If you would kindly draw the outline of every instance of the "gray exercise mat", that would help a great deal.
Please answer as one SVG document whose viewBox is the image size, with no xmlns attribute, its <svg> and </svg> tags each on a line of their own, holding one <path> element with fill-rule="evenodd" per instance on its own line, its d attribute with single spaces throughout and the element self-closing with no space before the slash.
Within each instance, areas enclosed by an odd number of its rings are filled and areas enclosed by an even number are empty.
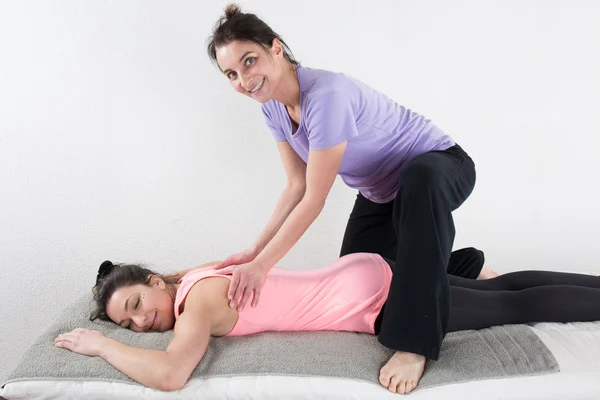
<svg viewBox="0 0 600 400">
<path fill-rule="evenodd" d="M 393 352 L 379 344 L 373 335 L 346 332 L 297 332 L 281 333 L 270 332 L 243 337 L 212 338 L 205 356 L 193 373 L 192 378 L 199 378 L 216 376 L 257 375 L 328 376 L 368 381 L 378 385 L 378 372 Z M 559 368 L 557 361 L 549 350 L 527 325 L 507 325 L 483 330 L 458 332 L 449 334 L 443 344 L 440 360 L 429 362 L 418 388 L 423 388 L 467 381 L 557 372 Z M 28 350 L 19 364 L 4 384 L 25 380 L 92 380 L 113 381 L 137 384 L 99 357 L 87 357 L 54 347 L 54 338 L 59 334 L 79 327 L 95 329 L 121 342 L 139 347 L 154 349 L 165 349 L 173 336 L 173 332 L 157 333 L 136 333 L 107 322 L 89 322 L 88 317 L 92 308 L 91 296 L 86 296 L 61 315 Z"/>
</svg>

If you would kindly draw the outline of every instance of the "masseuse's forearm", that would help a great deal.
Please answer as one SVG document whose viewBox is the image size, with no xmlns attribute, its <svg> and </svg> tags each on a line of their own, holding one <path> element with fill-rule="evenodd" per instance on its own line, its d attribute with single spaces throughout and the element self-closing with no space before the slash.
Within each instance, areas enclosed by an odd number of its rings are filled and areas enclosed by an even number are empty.
<svg viewBox="0 0 600 400">
<path fill-rule="evenodd" d="M 100 356 L 120 371 L 134 380 L 146 386 L 165 391 L 178 389 L 181 385 L 177 382 L 182 380 L 177 378 L 177 360 L 172 359 L 172 355 L 165 351 L 152 350 L 133 347 L 124 344 L 112 339 L 108 338 Z"/>
<path fill-rule="evenodd" d="M 324 206 L 325 202 L 321 200 L 315 200 L 305 197 L 294 209 L 274 237 L 256 258 L 256 259 L 265 270 L 270 270 L 297 242 L 314 221 L 318 217 Z"/>
<path fill-rule="evenodd" d="M 294 209 L 301 201 L 305 193 L 305 185 L 300 184 L 296 185 L 290 185 L 288 184 L 282 193 L 279 200 L 267 225 L 253 246 L 253 248 L 257 254 L 263 250 L 275 236 Z"/>
</svg>

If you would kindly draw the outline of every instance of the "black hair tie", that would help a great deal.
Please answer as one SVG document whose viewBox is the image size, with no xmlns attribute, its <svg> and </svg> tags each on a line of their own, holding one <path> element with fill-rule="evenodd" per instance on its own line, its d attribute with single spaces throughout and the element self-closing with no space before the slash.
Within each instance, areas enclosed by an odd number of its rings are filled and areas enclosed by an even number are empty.
<svg viewBox="0 0 600 400">
<path fill-rule="evenodd" d="M 103 262 L 102 262 L 100 266 L 98 271 L 96 285 L 103 278 L 110 274 L 112 270 L 116 267 L 111 261 L 107 260 Z"/>
</svg>

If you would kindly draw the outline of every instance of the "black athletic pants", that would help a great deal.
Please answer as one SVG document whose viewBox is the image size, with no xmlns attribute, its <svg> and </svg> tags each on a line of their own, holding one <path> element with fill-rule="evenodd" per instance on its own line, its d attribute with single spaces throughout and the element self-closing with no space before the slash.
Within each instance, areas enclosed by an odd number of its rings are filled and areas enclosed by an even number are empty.
<svg viewBox="0 0 600 400">
<path fill-rule="evenodd" d="M 449 321 L 449 332 L 473 329 L 480 329 L 498 325 L 541 322 L 600 321 L 600 277 L 580 274 L 544 271 L 521 271 L 505 274 L 493 279 L 479 281 L 452 276 L 448 276 L 450 282 L 451 306 Z M 395 304 L 387 302 L 375 323 L 375 333 L 379 332 L 384 309 L 394 308 Z M 394 262 L 386 259 L 394 272 Z M 398 325 L 403 323 L 399 320 Z"/>
<path fill-rule="evenodd" d="M 456 145 L 444 151 L 432 151 L 416 157 L 402 174 L 397 195 L 392 202 L 385 204 L 375 204 L 359 194 L 348 222 L 342 246 L 341 255 L 362 252 L 376 253 L 395 261 L 396 267 L 387 301 L 395 307 L 387 307 L 384 313 L 378 340 L 388 348 L 420 354 L 432 359 L 437 359 L 442 341 L 447 331 L 450 306 L 450 295 L 447 273 L 475 279 L 481 270 L 481 265 L 467 264 L 472 268 L 467 268 L 451 256 L 455 231 L 451 212 L 461 205 L 473 190 L 476 175 L 473 161 L 460 146 Z"/>
</svg>

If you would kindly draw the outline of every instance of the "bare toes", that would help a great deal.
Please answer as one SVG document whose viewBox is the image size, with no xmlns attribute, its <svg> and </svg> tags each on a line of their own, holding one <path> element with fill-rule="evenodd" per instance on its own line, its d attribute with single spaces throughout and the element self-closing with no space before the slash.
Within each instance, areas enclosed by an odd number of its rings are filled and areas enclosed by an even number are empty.
<svg viewBox="0 0 600 400">
<path fill-rule="evenodd" d="M 398 394 L 399 393 L 403 394 L 407 393 L 406 386 L 406 381 L 402 381 L 399 386 Z"/>
<path fill-rule="evenodd" d="M 385 387 L 386 387 L 387 389 L 390 384 L 390 377 L 389 375 L 385 373 L 380 371 L 379 380 L 380 384 Z"/>
<path fill-rule="evenodd" d="M 399 381 L 398 377 L 393 376 L 387 389 L 394 393 L 397 393 Z"/>
</svg>

